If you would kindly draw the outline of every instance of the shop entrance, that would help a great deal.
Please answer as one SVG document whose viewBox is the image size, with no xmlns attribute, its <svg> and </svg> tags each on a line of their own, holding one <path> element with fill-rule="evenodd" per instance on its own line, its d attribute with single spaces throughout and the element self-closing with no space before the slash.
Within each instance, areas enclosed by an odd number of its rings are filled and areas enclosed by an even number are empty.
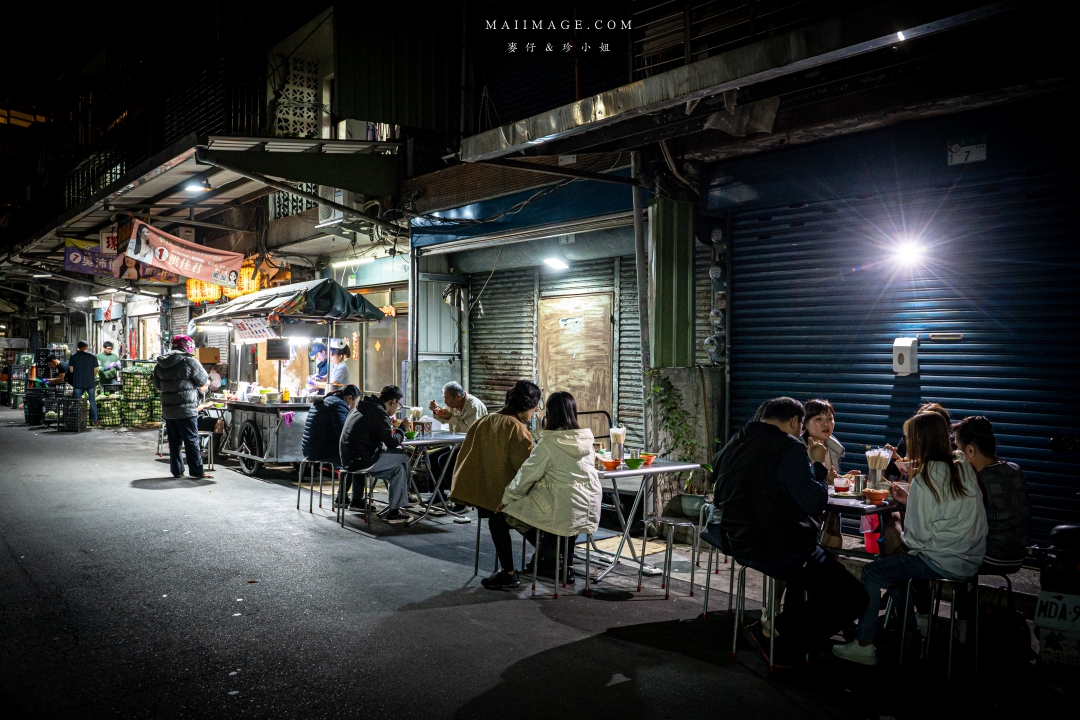
<svg viewBox="0 0 1080 720">
<path fill-rule="evenodd" d="M 609 292 L 560 297 L 544 298 L 539 301 L 538 326 L 538 380 L 545 397 L 556 391 L 570 391 L 575 398 L 579 412 L 591 410 L 604 410 L 611 414 L 613 380 L 612 376 L 613 354 L 612 296 Z M 581 423 L 581 428 L 590 427 L 595 435 L 607 434 L 606 419 L 588 415 Z"/>
</svg>

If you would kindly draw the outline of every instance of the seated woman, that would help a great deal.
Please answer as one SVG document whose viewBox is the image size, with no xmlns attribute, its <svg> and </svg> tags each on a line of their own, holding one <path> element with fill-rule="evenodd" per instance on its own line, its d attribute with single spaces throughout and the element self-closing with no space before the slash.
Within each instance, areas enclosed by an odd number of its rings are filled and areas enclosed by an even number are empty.
<svg viewBox="0 0 1080 720">
<path fill-rule="evenodd" d="M 803 421 L 804 430 L 802 438 L 808 447 L 813 439 L 825 445 L 828 452 L 824 465 L 829 471 L 827 481 L 830 485 L 834 476 L 840 473 L 840 464 L 845 454 L 845 449 L 833 434 L 835 423 L 835 411 L 830 402 L 824 399 L 812 399 L 803 404 L 806 414 Z M 842 547 L 841 529 L 839 516 L 834 513 L 827 513 L 825 518 L 826 528 L 822 543 L 825 547 Z"/>
<path fill-rule="evenodd" d="M 905 422 L 904 433 L 908 450 L 913 463 L 911 488 L 906 489 L 900 484 L 893 484 L 893 496 L 908 507 L 902 538 L 903 552 L 873 561 L 862 570 L 862 583 L 872 599 L 858 624 L 858 640 L 833 647 L 833 653 L 840 658 L 867 665 L 877 664 L 877 657 L 874 642 L 880 608 L 880 591 L 888 588 L 897 610 L 908 614 L 907 627 L 913 630 L 917 627 L 913 609 L 904 606 L 907 581 L 914 579 L 964 579 L 977 573 L 985 554 L 987 530 L 986 515 L 974 470 L 965 460 L 956 458 L 952 452 L 948 425 L 938 413 L 920 413 Z"/>
<path fill-rule="evenodd" d="M 330 462 L 337 466 L 340 462 L 339 442 L 348 414 L 355 406 L 361 394 L 359 388 L 353 384 L 346 386 L 324 397 L 317 397 L 309 408 L 302 440 L 302 451 L 306 459 Z"/>
<path fill-rule="evenodd" d="M 574 580 L 572 568 L 573 548 L 579 533 L 594 533 L 599 523 L 602 490 L 595 464 L 592 431 L 579 428 L 575 400 L 569 392 L 555 392 L 548 398 L 540 435 L 535 448 L 503 493 L 501 511 L 519 522 L 513 526 L 525 529 L 525 537 L 536 547 L 536 529 L 544 533 L 539 550 L 538 570 L 543 566 L 545 576 L 554 577 L 556 537 L 570 537 L 569 550 L 566 556 L 568 582 Z"/>
<path fill-rule="evenodd" d="M 532 382 L 520 380 L 506 394 L 504 407 L 497 412 L 480 418 L 469 428 L 455 464 L 450 495 L 453 502 L 476 506 L 479 519 L 489 518 L 488 526 L 502 570 L 482 580 L 483 586 L 490 589 L 515 588 L 521 585 L 514 565 L 509 526 L 501 509 L 503 492 L 530 455 L 533 443 L 532 436 L 526 424 L 530 422 L 541 399 L 541 389 Z"/>
<path fill-rule="evenodd" d="M 986 554 L 980 574 L 997 574 L 1014 572 L 1020 569 L 1026 555 L 1031 523 L 1031 511 L 1024 475 L 1018 465 L 998 459 L 996 452 L 996 440 L 991 422 L 983 416 L 966 417 L 955 428 L 956 446 L 976 473 L 982 492 L 988 527 Z"/>
</svg>

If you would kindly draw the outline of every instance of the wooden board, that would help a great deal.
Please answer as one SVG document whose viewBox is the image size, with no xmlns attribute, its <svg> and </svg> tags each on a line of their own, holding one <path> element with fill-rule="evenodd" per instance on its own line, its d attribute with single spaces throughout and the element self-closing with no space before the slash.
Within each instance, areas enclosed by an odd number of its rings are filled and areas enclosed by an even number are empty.
<svg viewBox="0 0 1080 720">
<path fill-rule="evenodd" d="M 539 303 L 538 326 L 538 378 L 545 397 L 556 391 L 568 391 L 574 396 L 579 412 L 590 410 L 606 410 L 610 415 L 612 406 L 612 374 L 613 352 L 612 297 L 610 293 L 597 293 L 566 297 L 542 298 Z M 595 435 L 606 435 L 608 422 L 601 416 L 590 416 L 581 422 L 581 427 L 591 427 Z"/>
</svg>

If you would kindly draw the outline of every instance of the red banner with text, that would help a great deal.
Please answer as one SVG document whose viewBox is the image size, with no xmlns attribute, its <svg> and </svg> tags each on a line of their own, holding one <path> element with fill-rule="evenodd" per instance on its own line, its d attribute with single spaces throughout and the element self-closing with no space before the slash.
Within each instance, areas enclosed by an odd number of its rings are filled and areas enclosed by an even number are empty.
<svg viewBox="0 0 1080 720">
<path fill-rule="evenodd" d="M 235 288 L 244 258 L 243 254 L 209 248 L 189 242 L 152 227 L 141 221 L 135 220 L 127 246 L 126 255 L 146 264 L 187 277 L 230 288 Z"/>
</svg>

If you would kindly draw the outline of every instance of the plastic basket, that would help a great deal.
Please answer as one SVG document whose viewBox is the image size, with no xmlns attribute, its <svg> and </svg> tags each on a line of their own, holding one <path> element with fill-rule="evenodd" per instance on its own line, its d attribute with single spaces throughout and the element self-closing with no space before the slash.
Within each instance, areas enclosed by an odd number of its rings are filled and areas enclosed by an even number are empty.
<svg viewBox="0 0 1080 720">
<path fill-rule="evenodd" d="M 52 396 L 46 396 L 42 398 L 43 410 L 43 415 L 41 425 L 45 427 L 56 427 L 59 416 L 59 398 L 54 395 Z"/>
<path fill-rule="evenodd" d="M 43 402 L 43 397 L 39 394 L 35 395 L 27 395 L 24 399 L 24 419 L 27 424 L 33 426 L 37 426 L 42 425 L 44 413 Z"/>
<path fill-rule="evenodd" d="M 110 394 L 105 397 L 99 396 L 96 401 L 98 408 L 98 425 L 106 427 L 116 427 L 122 425 L 122 404 L 124 399 L 122 395 L 118 394 Z"/>
<path fill-rule="evenodd" d="M 63 432 L 86 432 L 88 425 L 89 406 L 87 397 L 64 397 L 56 399 L 57 411 L 57 430 Z"/>
<path fill-rule="evenodd" d="M 150 403 L 146 401 L 126 399 L 121 403 L 121 421 L 124 426 L 139 426 L 147 424 L 150 420 Z"/>
</svg>

